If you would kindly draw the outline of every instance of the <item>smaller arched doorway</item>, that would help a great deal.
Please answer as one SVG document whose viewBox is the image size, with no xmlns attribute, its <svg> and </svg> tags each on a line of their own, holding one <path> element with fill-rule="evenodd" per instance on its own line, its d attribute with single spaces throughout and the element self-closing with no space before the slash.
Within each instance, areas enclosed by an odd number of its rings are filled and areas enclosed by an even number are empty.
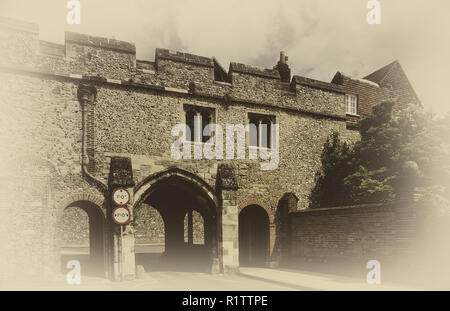
<svg viewBox="0 0 450 311">
<path fill-rule="evenodd" d="M 104 276 L 104 235 L 105 217 L 99 206 L 89 201 L 80 200 L 72 203 L 66 206 L 63 212 L 60 222 L 60 226 L 62 242 L 61 247 L 61 266 L 63 272 L 67 272 L 66 262 L 73 260 L 79 260 L 81 267 L 81 274 L 91 276 Z"/>
<path fill-rule="evenodd" d="M 269 255 L 269 217 L 266 211 L 258 205 L 249 205 L 242 209 L 239 215 L 239 260 L 240 266 L 249 266 L 262 267 L 266 265 Z"/>
</svg>

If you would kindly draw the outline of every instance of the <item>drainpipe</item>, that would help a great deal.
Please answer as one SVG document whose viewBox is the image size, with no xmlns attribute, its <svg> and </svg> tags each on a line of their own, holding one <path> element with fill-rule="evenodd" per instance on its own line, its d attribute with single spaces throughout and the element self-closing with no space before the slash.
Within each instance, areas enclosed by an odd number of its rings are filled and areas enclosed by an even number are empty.
<svg viewBox="0 0 450 311">
<path fill-rule="evenodd" d="M 105 183 L 91 174 L 88 170 L 89 158 L 87 152 L 87 119 L 88 105 L 92 104 L 96 101 L 97 91 L 95 87 L 93 86 L 81 84 L 78 88 L 77 94 L 79 102 L 81 106 L 82 118 L 82 157 L 81 161 L 82 171 L 82 175 L 89 181 L 87 182 L 93 183 L 104 195 L 106 192 L 108 187 Z"/>
</svg>

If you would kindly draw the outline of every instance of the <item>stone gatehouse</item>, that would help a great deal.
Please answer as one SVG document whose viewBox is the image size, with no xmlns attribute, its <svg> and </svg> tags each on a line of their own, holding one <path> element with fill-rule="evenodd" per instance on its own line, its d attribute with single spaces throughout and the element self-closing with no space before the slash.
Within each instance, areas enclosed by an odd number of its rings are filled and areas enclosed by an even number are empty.
<svg viewBox="0 0 450 311">
<path fill-rule="evenodd" d="M 4 274 L 19 272 L 32 274 L 59 271 L 71 259 L 82 258 L 88 243 L 86 270 L 93 270 L 114 279 L 135 277 L 137 264 L 151 270 L 161 265 L 183 268 L 198 266 L 213 272 L 234 272 L 242 265 L 273 265 L 282 262 L 284 239 L 283 212 L 309 208 L 309 192 L 314 188 L 316 170 L 320 170 L 320 154 L 327 138 L 334 130 L 350 143 L 359 139 L 354 120 L 368 113 L 375 101 L 391 99 L 400 103 L 418 101 L 398 62 L 365 79 L 355 79 L 339 73 L 330 83 L 292 75 L 284 52 L 271 70 L 232 62 L 227 72 L 216 59 L 157 48 L 154 61 L 136 59 L 136 49 L 133 43 L 67 32 L 64 45 L 41 41 L 37 25 L 0 18 L 0 77 L 2 142 L 9 147 L 3 152 L 2 171 L 6 173 L 2 181 L 2 216 L 14 214 L 12 223 L 1 230 L 9 243 L 2 244 L 2 252 L 18 256 L 7 256 Z M 194 125 L 200 114 L 205 123 L 257 125 L 256 141 L 251 142 L 251 132 L 246 138 L 246 152 L 273 148 L 271 139 L 257 124 L 279 124 L 279 162 L 275 170 L 261 170 L 259 159 L 173 159 L 171 147 L 176 138 L 170 132 L 176 124 Z M 132 195 L 128 207 L 132 215 L 131 222 L 121 228 L 112 221 L 112 190 L 123 186 Z M 189 139 L 191 146 L 206 144 L 201 136 Z"/>
</svg>

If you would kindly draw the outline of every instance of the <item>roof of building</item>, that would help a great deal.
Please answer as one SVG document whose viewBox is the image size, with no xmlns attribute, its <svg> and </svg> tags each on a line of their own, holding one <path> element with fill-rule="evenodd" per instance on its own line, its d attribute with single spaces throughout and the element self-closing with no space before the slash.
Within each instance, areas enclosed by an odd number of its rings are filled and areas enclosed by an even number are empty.
<svg viewBox="0 0 450 311">
<path fill-rule="evenodd" d="M 370 74 L 363 78 L 363 79 L 367 80 L 380 84 L 389 73 L 399 62 L 396 59 L 395 61 L 385 66 Z"/>
<path fill-rule="evenodd" d="M 357 78 L 345 73 L 338 71 L 333 78 L 331 82 L 331 83 L 340 85 L 343 84 L 342 77 L 343 77 L 356 81 L 363 83 L 365 83 L 379 88 L 380 87 L 379 84 L 369 80 L 365 79 Z"/>
</svg>

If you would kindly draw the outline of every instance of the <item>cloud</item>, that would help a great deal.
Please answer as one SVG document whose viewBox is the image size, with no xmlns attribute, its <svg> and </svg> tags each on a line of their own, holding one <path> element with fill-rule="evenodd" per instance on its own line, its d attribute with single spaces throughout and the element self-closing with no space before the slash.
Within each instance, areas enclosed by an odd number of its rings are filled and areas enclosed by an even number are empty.
<svg viewBox="0 0 450 311">
<path fill-rule="evenodd" d="M 304 39 L 312 34 L 318 23 L 318 19 L 313 17 L 306 10 L 292 11 L 290 15 L 285 9 L 279 8 L 274 15 L 269 19 L 272 21 L 265 37 L 265 42 L 260 53 L 255 58 L 251 60 L 252 64 L 259 66 L 267 66 L 269 63 L 275 65 L 277 58 L 277 54 L 281 51 L 287 51 L 300 44 Z"/>
<path fill-rule="evenodd" d="M 70 26 L 65 23 L 66 0 L 0 0 L 0 14 L 40 24 L 40 39 L 62 43 L 66 30 L 101 36 L 111 37 L 136 43 L 138 58 L 152 60 L 156 47 L 185 51 L 204 56 L 215 56 L 225 68 L 232 61 L 271 68 L 278 60 L 279 51 L 285 50 L 293 73 L 327 81 L 339 70 L 361 77 L 398 58 L 425 106 L 437 112 L 450 111 L 446 90 L 449 81 L 447 69 L 450 65 L 450 36 L 444 36 L 450 27 L 450 20 L 447 15 L 450 10 L 450 0 L 423 1 L 413 0 L 381 1 L 382 25 L 367 25 L 366 20 L 366 0 L 282 0 L 278 1 L 264 0 L 168 0 L 164 1 L 148 0 L 111 1 L 103 0 L 80 0 L 82 7 L 82 25 Z"/>
</svg>

